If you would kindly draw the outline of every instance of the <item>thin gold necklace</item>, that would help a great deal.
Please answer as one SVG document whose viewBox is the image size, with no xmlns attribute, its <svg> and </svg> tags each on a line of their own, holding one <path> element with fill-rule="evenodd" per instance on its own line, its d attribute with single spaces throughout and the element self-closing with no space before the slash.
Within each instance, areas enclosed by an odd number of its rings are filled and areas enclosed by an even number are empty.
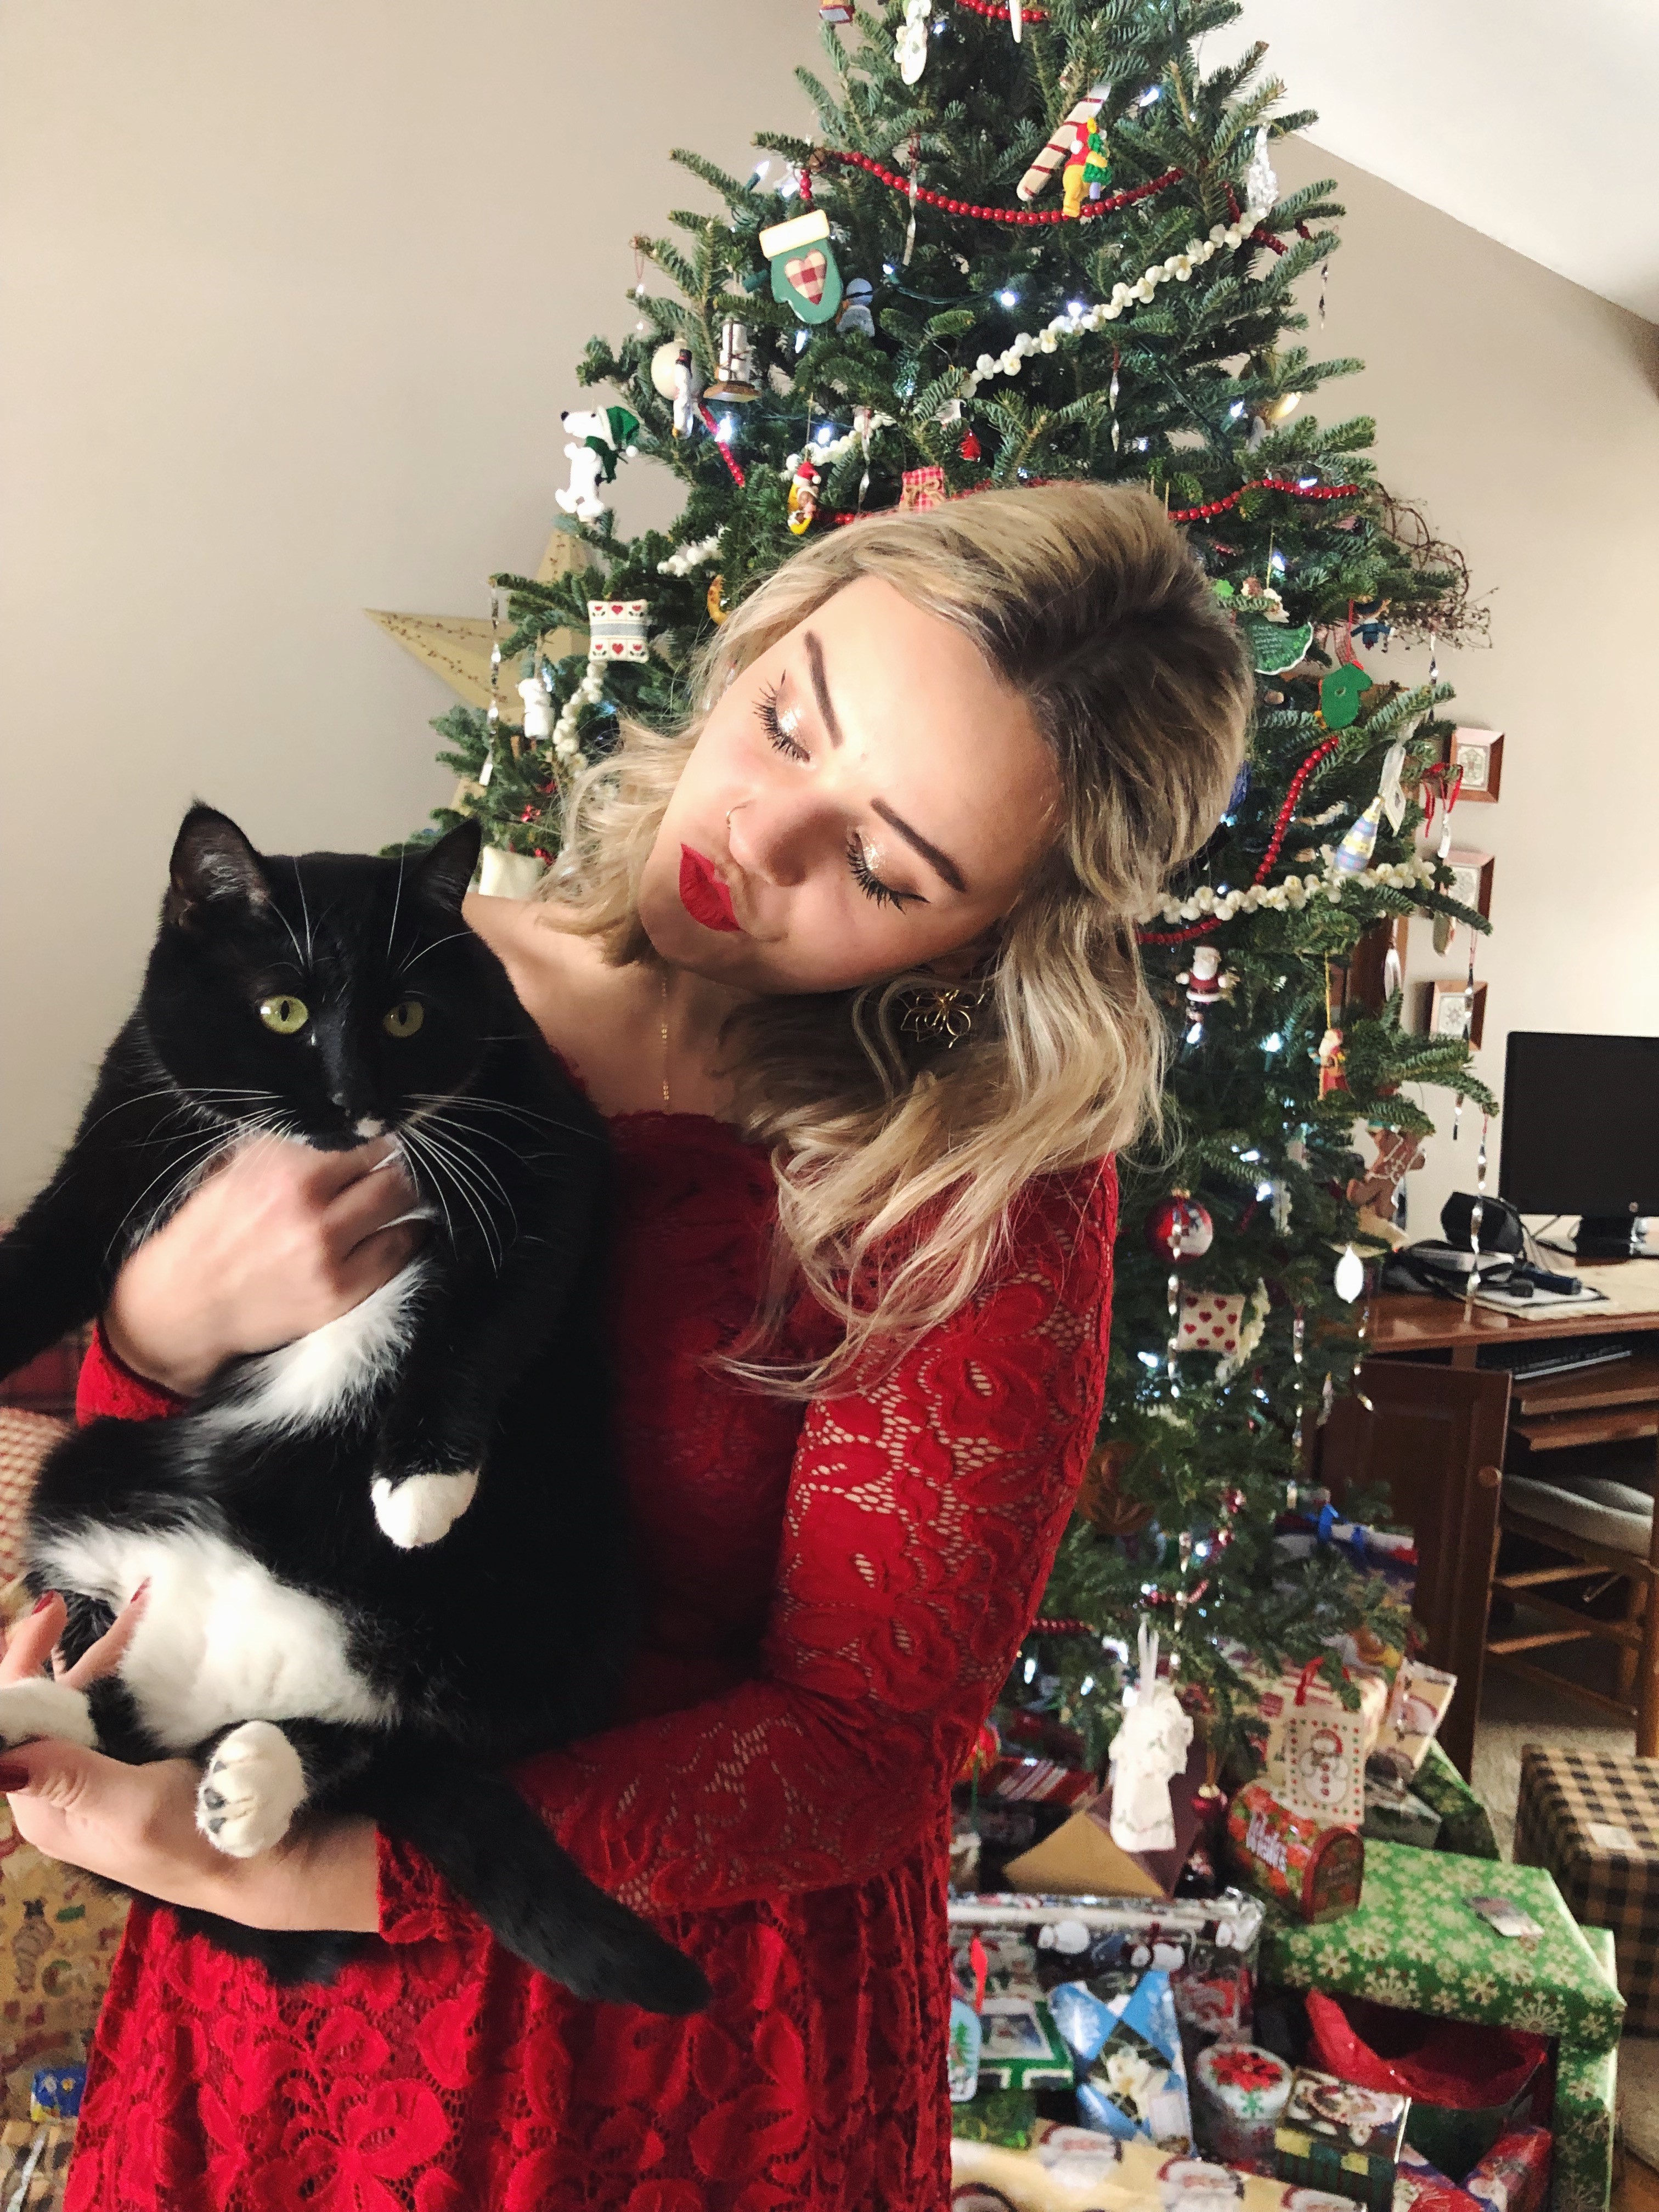
<svg viewBox="0 0 1659 2212">
<path fill-rule="evenodd" d="M 665 968 L 661 975 L 660 1036 L 663 1053 L 662 1073 L 662 1097 L 665 1109 L 672 1106 L 669 1078 L 669 1049 L 670 1044 L 668 1012 L 669 994 L 669 980 Z"/>
</svg>

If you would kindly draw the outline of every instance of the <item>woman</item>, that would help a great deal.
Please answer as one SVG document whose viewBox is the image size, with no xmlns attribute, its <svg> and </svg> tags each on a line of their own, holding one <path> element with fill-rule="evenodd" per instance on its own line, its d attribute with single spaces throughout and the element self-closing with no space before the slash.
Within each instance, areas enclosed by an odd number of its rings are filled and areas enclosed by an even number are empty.
<svg viewBox="0 0 1659 2212">
<path fill-rule="evenodd" d="M 1174 530 L 1144 495 L 1073 487 L 998 493 L 824 535 L 751 596 L 711 649 L 702 708 L 679 737 L 629 732 L 617 760 L 587 778 L 545 903 L 474 901 L 470 915 L 553 1045 L 612 1123 L 620 1182 L 612 1328 L 647 1623 L 617 1725 L 514 1776 L 585 1869 L 702 1962 L 714 1996 L 690 2022 L 580 2003 L 507 1954 L 410 1850 L 341 1820 L 252 1862 L 225 1861 L 194 1832 L 187 1763 L 131 1770 L 47 1742 L 7 1755 L 15 1821 L 38 1846 L 162 1898 L 269 1925 L 377 1929 L 385 1940 L 329 1989 L 288 1991 L 177 1930 L 167 1907 L 136 1904 L 99 2031 L 68 2199 L 70 2212 L 260 2207 L 879 2212 L 946 2197 L 945 1880 L 950 1785 L 1033 1616 L 1101 1409 L 1115 1188 L 1109 1162 L 1153 1101 L 1159 1028 L 1136 962 L 1132 919 L 1219 816 L 1241 757 L 1249 679 L 1235 638 Z M 127 1264 L 82 1383 L 82 1412 L 162 1415 L 230 1357 L 289 1340 L 354 1304 L 410 1254 L 382 1146 L 325 1160 L 278 1146 L 240 1154 Z M 16 1634 L 6 1669 L 38 1668 L 63 1620 L 55 1601 Z M 84 1665 L 110 1664 L 127 1617 Z"/>
</svg>

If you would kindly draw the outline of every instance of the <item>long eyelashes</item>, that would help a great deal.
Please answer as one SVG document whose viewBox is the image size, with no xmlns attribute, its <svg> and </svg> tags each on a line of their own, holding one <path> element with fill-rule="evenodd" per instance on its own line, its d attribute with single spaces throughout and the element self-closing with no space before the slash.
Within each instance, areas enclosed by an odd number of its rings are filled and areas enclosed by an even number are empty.
<svg viewBox="0 0 1659 2212">
<path fill-rule="evenodd" d="M 808 761 L 811 756 L 796 741 L 795 732 L 799 725 L 799 710 L 792 708 L 779 713 L 777 685 L 769 686 L 757 702 L 755 711 L 774 749 L 793 761 Z M 921 894 L 897 890 L 882 880 L 874 872 L 860 835 L 850 831 L 847 848 L 848 866 L 861 892 L 876 902 L 899 910 L 910 902 L 927 903 Z"/>
<path fill-rule="evenodd" d="M 922 895 L 898 890 L 889 885 L 875 874 L 869 862 L 862 840 L 857 832 L 849 833 L 847 851 L 849 868 L 860 890 L 878 904 L 888 904 L 898 910 L 909 902 L 927 902 Z"/>
<path fill-rule="evenodd" d="M 756 713 L 774 748 L 791 759 L 805 761 L 811 757 L 796 740 L 794 732 L 799 726 L 799 712 L 792 708 L 780 714 L 777 705 L 778 688 L 773 684 L 767 689 L 757 703 Z"/>
</svg>

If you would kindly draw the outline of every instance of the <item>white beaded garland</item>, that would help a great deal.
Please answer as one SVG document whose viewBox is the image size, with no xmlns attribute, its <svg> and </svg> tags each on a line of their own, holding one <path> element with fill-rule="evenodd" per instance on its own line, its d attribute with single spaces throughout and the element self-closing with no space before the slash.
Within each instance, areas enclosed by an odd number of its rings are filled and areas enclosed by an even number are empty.
<svg viewBox="0 0 1659 2212">
<path fill-rule="evenodd" d="M 1298 912 L 1322 894 L 1333 904 L 1340 902 L 1346 888 L 1387 887 L 1407 893 L 1435 879 L 1435 862 L 1419 855 L 1403 863 L 1387 863 L 1352 874 L 1337 874 L 1328 863 L 1322 872 L 1285 877 L 1279 882 L 1218 893 L 1209 885 L 1200 885 L 1185 900 L 1165 898 L 1142 921 L 1188 922 L 1201 921 L 1225 921 L 1238 915 L 1263 910 Z"/>
<path fill-rule="evenodd" d="M 582 757 L 577 726 L 583 708 L 597 703 L 605 696 L 604 664 L 591 663 L 562 708 L 552 732 L 551 744 L 554 754 L 568 766 L 580 761 Z"/>
<path fill-rule="evenodd" d="M 815 466 L 821 469 L 837 461 L 860 443 L 860 433 L 854 428 L 828 442 L 813 441 L 806 450 Z M 792 479 L 803 458 L 802 453 L 795 453 L 787 456 L 779 473 L 780 479 L 787 482 Z M 895 419 L 878 410 L 873 410 L 869 426 L 872 435 L 878 429 L 894 426 Z"/>
<path fill-rule="evenodd" d="M 1272 203 L 1249 205 L 1237 222 L 1212 226 L 1207 241 L 1191 237 L 1183 250 L 1148 268 L 1134 283 L 1115 283 L 1109 300 L 1086 309 L 1057 314 L 1041 332 L 1019 332 L 1000 357 L 983 352 L 960 388 L 958 397 L 970 398 L 981 384 L 997 375 L 1017 375 L 1025 356 L 1035 350 L 1052 352 L 1061 341 L 1093 332 L 1120 319 L 1132 305 L 1151 301 L 1160 282 L 1188 282 L 1195 270 L 1219 252 L 1239 246 L 1271 210 Z"/>
<path fill-rule="evenodd" d="M 719 532 L 679 548 L 658 564 L 658 574 L 678 578 L 718 556 L 720 542 Z"/>
</svg>

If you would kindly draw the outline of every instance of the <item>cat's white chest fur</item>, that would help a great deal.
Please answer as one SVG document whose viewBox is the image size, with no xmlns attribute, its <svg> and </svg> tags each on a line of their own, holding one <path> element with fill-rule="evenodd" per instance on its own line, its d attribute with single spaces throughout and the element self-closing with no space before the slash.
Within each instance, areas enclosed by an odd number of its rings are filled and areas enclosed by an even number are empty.
<svg viewBox="0 0 1659 2212">
<path fill-rule="evenodd" d="M 89 1527 L 43 1543 L 37 1564 L 55 1585 L 100 1595 L 118 1611 L 147 1577 L 151 1590 L 119 1671 L 149 1729 L 171 1750 L 185 1751 L 234 1722 L 304 1716 L 366 1725 L 393 1722 L 396 1705 L 373 1688 L 349 1662 L 346 1622 L 331 1605 L 281 1583 L 261 1565 L 213 1533 L 191 1528 L 145 1531 Z"/>
<path fill-rule="evenodd" d="M 246 1364 L 232 1394 L 200 1416 L 204 1425 L 223 1431 L 249 1428 L 297 1430 L 319 1426 L 347 1417 L 369 1398 L 400 1363 L 413 1330 L 419 1291 L 428 1270 L 425 1259 L 417 1256 L 394 1277 L 345 1314 L 287 1346 Z"/>
</svg>

